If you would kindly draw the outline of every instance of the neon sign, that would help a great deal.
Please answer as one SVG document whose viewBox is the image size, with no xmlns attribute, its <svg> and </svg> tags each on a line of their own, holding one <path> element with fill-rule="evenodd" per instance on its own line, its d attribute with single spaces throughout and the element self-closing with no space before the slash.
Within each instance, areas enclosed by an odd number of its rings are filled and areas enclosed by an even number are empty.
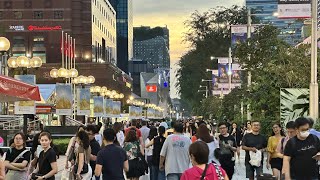
<svg viewBox="0 0 320 180">
<path fill-rule="evenodd" d="M 51 31 L 62 30 L 62 26 L 37 26 L 29 25 L 28 28 L 29 31 Z"/>
<path fill-rule="evenodd" d="M 20 25 L 11 25 L 10 27 L 9 25 L 9 30 L 20 31 L 24 31 L 24 29 L 25 31 L 24 26 Z"/>
</svg>

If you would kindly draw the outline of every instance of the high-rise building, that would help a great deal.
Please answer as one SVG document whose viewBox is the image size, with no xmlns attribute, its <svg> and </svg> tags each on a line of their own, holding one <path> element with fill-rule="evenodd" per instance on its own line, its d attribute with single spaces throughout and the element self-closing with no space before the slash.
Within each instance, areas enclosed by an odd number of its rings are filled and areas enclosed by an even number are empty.
<svg viewBox="0 0 320 180">
<path fill-rule="evenodd" d="M 75 0 L 71 1 L 61 0 L 47 0 L 43 1 L 35 0 L 25 0 L 23 1 L 0 1 L 0 35 L 7 37 L 11 43 L 11 47 L 10 51 L 13 56 L 27 55 L 40 57 L 44 63 L 57 63 L 61 62 L 61 47 L 62 31 L 76 39 L 76 49 L 75 53 L 77 62 L 81 61 L 88 62 L 97 62 L 102 63 L 106 62 L 116 64 L 116 19 L 116 13 L 112 6 L 108 0 Z"/>
<path fill-rule="evenodd" d="M 117 13 L 116 20 L 117 18 L 117 66 L 125 72 L 128 72 L 128 61 L 132 59 L 133 57 L 133 19 L 132 0 L 111 0 L 111 4 L 115 9 Z"/>
<path fill-rule="evenodd" d="M 278 4 L 278 0 L 246 0 L 246 7 L 251 9 L 253 14 L 256 14 L 256 17 L 260 19 L 260 23 L 265 24 L 269 24 L 279 28 L 280 32 L 280 33 L 279 37 L 286 41 L 288 43 L 292 45 L 295 45 L 302 41 L 302 30 L 303 22 L 299 21 L 296 19 L 279 19 L 273 15 L 276 11 L 277 13 Z"/>
<path fill-rule="evenodd" d="M 169 42 L 169 28 L 168 30 L 167 26 L 163 27 L 156 27 L 152 28 L 149 26 L 143 26 L 139 27 L 134 27 L 133 30 L 134 37 L 134 41 L 141 41 L 150 39 L 154 38 L 158 36 L 162 36 L 165 39 L 166 43 L 168 49 L 170 49 Z"/>
</svg>

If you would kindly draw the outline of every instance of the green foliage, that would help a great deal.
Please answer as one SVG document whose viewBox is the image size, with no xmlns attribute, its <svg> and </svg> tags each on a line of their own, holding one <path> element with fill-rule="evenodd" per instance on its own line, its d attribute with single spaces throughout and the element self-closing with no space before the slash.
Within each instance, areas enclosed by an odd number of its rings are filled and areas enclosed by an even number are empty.
<svg viewBox="0 0 320 180">
<path fill-rule="evenodd" d="M 64 155 L 66 152 L 68 145 L 69 142 L 71 138 L 60 138 L 56 139 L 53 139 L 53 144 L 58 148 L 60 155 Z"/>
</svg>

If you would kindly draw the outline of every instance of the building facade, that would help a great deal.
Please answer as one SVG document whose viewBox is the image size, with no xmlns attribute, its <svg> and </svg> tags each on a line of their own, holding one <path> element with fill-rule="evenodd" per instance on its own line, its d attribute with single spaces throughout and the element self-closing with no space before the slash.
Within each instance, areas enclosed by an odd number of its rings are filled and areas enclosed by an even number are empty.
<svg viewBox="0 0 320 180">
<path fill-rule="evenodd" d="M 134 41 L 134 58 L 149 62 L 153 67 L 154 69 L 161 68 L 170 68 L 170 57 L 166 39 L 160 36 L 147 40 L 141 41 Z"/>
<path fill-rule="evenodd" d="M 277 13 L 278 4 L 278 0 L 246 0 L 246 7 L 251 9 L 253 14 L 256 14 L 256 17 L 260 19 L 260 23 L 263 24 L 269 24 L 279 28 L 280 32 L 280 33 L 279 37 L 286 41 L 288 43 L 292 45 L 296 45 L 302 41 L 302 30 L 303 22 L 299 21 L 296 19 L 279 19 L 273 15 L 276 11 Z"/>
<path fill-rule="evenodd" d="M 26 55 L 31 57 L 38 56 L 42 59 L 44 63 L 57 63 L 61 62 L 61 49 L 62 31 L 76 39 L 76 49 L 75 51 L 76 61 L 91 62 L 108 62 L 116 64 L 116 13 L 109 1 L 105 0 L 75 0 L 71 1 L 59 0 L 45 0 L 41 1 L 35 0 L 27 0 L 23 1 L 17 0 L 0 1 L 0 35 L 7 37 L 11 43 L 10 53 L 14 56 Z"/>
<path fill-rule="evenodd" d="M 132 0 L 111 0 L 111 4 L 112 4 L 117 13 L 116 21 L 117 31 L 117 66 L 125 72 L 128 72 L 128 61 L 132 59 L 133 57 L 133 17 Z"/>
<path fill-rule="evenodd" d="M 149 62 L 140 60 L 138 59 L 134 59 L 130 61 L 129 62 L 129 73 L 133 80 L 132 86 L 133 90 L 133 93 L 141 97 L 141 92 L 140 79 L 140 75 L 142 72 L 147 73 L 153 73 L 153 70 L 151 65 Z"/>
</svg>

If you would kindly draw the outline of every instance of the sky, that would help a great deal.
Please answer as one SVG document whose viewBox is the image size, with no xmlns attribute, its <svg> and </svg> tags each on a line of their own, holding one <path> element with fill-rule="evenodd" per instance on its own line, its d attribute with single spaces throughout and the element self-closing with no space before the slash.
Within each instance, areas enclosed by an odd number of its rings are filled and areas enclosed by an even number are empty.
<svg viewBox="0 0 320 180">
<path fill-rule="evenodd" d="M 176 80 L 175 75 L 178 68 L 177 64 L 180 59 L 180 57 L 188 51 L 189 47 L 187 43 L 182 42 L 184 33 L 188 31 L 187 30 L 184 25 L 184 22 L 189 19 L 192 13 L 197 10 L 200 12 L 204 12 L 208 10 L 217 6 L 222 6 L 229 7 L 233 5 L 244 5 L 244 0 L 133 0 L 133 23 L 134 27 L 141 26 L 149 26 L 153 27 L 160 26 L 167 26 L 169 30 L 170 36 L 170 56 L 171 72 L 170 80 L 171 84 L 170 86 L 171 98 L 175 98 L 178 97 L 177 89 L 175 88 Z"/>
</svg>

